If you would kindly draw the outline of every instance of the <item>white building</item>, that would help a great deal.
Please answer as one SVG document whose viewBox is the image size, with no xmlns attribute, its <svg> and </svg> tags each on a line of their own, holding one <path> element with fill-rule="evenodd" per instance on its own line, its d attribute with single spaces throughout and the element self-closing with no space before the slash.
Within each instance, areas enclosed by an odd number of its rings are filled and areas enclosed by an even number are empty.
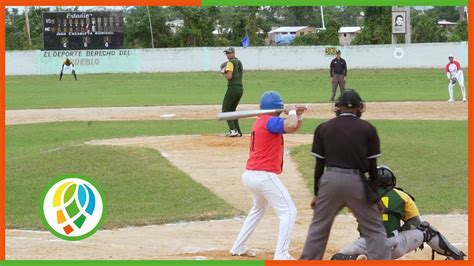
<svg viewBox="0 0 474 266">
<path fill-rule="evenodd" d="M 438 26 L 446 29 L 450 29 L 454 27 L 454 26 L 458 24 L 456 22 L 452 22 L 444 20 L 441 20 L 437 22 Z"/>
<path fill-rule="evenodd" d="M 350 45 L 352 41 L 357 35 L 360 32 L 362 28 L 357 26 L 351 26 L 349 27 L 341 27 L 338 32 L 339 34 L 339 44 L 343 46 L 348 45 Z"/>
<path fill-rule="evenodd" d="M 294 26 L 290 27 L 281 27 L 274 29 L 273 29 L 269 32 L 266 41 L 267 45 L 290 45 L 294 38 L 298 36 L 302 36 L 307 34 L 316 32 L 316 29 L 314 27 L 304 26 Z"/>
</svg>

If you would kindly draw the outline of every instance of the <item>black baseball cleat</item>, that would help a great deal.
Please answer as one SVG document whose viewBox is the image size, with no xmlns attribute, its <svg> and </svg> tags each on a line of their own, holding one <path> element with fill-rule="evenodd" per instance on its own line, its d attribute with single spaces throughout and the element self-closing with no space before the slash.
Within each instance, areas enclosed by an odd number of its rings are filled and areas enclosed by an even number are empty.
<svg viewBox="0 0 474 266">
<path fill-rule="evenodd" d="M 358 255 L 348 255 L 340 253 L 337 253 L 331 257 L 331 260 L 367 260 L 367 256 L 362 254 Z"/>
</svg>

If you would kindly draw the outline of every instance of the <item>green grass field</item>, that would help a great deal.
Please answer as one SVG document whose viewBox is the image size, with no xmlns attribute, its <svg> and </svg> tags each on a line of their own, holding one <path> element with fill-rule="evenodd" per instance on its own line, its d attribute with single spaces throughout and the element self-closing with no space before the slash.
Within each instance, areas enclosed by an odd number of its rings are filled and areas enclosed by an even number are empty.
<svg viewBox="0 0 474 266">
<path fill-rule="evenodd" d="M 13 126 L 7 126 L 7 228 L 21 228 L 44 229 L 37 214 L 42 188 L 54 177 L 69 173 L 79 173 L 93 178 L 106 194 L 108 208 L 105 228 L 159 224 L 182 221 L 218 219 L 242 214 L 207 189 L 173 166 L 155 150 L 140 148 L 82 145 L 85 140 L 116 137 L 148 135 L 192 134 L 200 132 L 202 124 L 198 123 L 168 122 L 157 122 L 152 121 L 138 123 L 130 122 L 108 123 L 62 123 Z M 223 124 L 214 123 L 208 127 L 214 128 L 214 132 L 223 131 Z"/>
<path fill-rule="evenodd" d="M 56 108 L 67 107 L 118 106 L 130 106 L 196 104 L 221 104 L 226 88 L 226 81 L 220 76 L 219 72 L 196 72 L 194 73 L 161 73 L 139 74 L 115 74 L 79 75 L 79 81 L 75 82 L 70 75 L 63 77 L 63 81 L 58 81 L 58 76 L 6 76 L 6 109 Z M 414 101 L 447 100 L 447 82 L 444 69 L 432 69 L 349 70 L 347 88 L 358 89 L 365 101 Z M 326 102 L 330 96 L 330 83 L 328 70 L 315 70 L 313 71 L 245 71 L 244 82 L 245 91 L 241 103 L 256 103 L 263 92 L 269 90 L 275 90 L 280 92 L 286 102 Z M 464 71 L 466 80 L 468 71 Z"/>
<path fill-rule="evenodd" d="M 66 122 L 7 126 L 7 228 L 42 228 L 38 218 L 38 202 L 43 188 L 51 178 L 70 172 L 80 173 L 92 177 L 107 194 L 108 214 L 105 224 L 106 229 L 132 225 L 158 224 L 185 220 L 206 220 L 234 216 L 240 213 L 185 174 L 175 168 L 155 150 L 139 148 L 82 145 L 83 141 L 119 137 L 221 133 L 226 131 L 226 123 L 214 121 L 126 121 L 122 122 Z M 383 156 L 381 162 L 389 165 L 395 169 L 399 177 L 399 184 L 414 194 L 422 213 L 466 212 L 467 206 L 467 121 L 375 121 L 382 141 Z M 292 152 L 309 186 L 312 178 L 313 159 L 309 155 L 309 146 L 301 146 Z M 305 120 L 301 133 L 312 133 L 321 120 Z M 242 120 L 242 128 L 248 133 L 253 120 Z"/>
<path fill-rule="evenodd" d="M 20 228 L 43 229 L 38 214 L 38 203 L 43 189 L 50 179 L 68 173 L 79 173 L 92 177 L 106 193 L 108 207 L 105 228 L 159 224 L 181 221 L 218 219 L 242 214 L 175 167 L 156 150 L 131 147 L 90 146 L 82 144 L 88 140 L 124 137 L 193 134 L 221 134 L 227 131 L 226 123 L 214 121 L 172 121 L 73 122 L 49 123 L 7 126 L 7 195 L 7 228 Z M 191 73 L 118 74 L 80 75 L 77 83 L 68 75 L 60 83 L 57 76 L 8 76 L 6 82 L 6 109 L 111 106 L 135 106 L 191 104 L 220 104 L 226 88 L 226 83 L 217 72 L 197 72 Z M 391 166 L 399 176 L 399 184 L 414 195 L 422 213 L 467 212 L 467 121 L 379 121 L 373 122 L 378 128 L 382 143 L 383 156 L 379 162 Z M 357 89 L 366 101 L 414 101 L 447 100 L 446 80 L 443 69 L 399 69 L 395 70 L 350 70 L 347 87 Z M 326 102 L 330 93 L 330 81 L 326 70 L 309 71 L 250 71 L 245 73 L 243 103 L 256 103 L 265 90 L 278 90 L 287 102 Z M 310 189 L 313 176 L 314 159 L 309 155 L 310 146 L 304 145 L 294 149 L 292 153 Z M 300 132 L 311 134 L 321 120 L 306 120 Z M 242 120 L 242 128 L 248 133 L 253 120 Z"/>
<path fill-rule="evenodd" d="M 414 196 L 421 213 L 442 213 L 459 212 L 466 213 L 467 209 L 467 121 L 460 122 L 454 121 L 373 121 L 379 132 L 381 142 L 382 156 L 377 162 L 393 168 L 397 177 L 397 186 L 401 187 Z M 305 179 L 309 189 L 313 192 L 315 158 L 309 154 L 312 145 L 303 145 L 292 150 L 292 157 L 296 160 L 298 167 Z"/>
</svg>

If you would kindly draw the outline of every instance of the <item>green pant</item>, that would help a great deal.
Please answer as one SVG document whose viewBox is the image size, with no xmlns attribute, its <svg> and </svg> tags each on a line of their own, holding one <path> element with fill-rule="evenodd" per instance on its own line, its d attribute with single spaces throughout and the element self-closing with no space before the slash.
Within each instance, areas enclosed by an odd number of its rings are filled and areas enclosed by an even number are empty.
<svg viewBox="0 0 474 266">
<path fill-rule="evenodd" d="M 243 86 L 234 85 L 232 86 L 228 86 L 225 96 L 223 100 L 222 108 L 222 112 L 230 112 L 235 111 L 238 105 L 243 94 Z M 237 119 L 233 120 L 227 120 L 228 125 L 230 130 L 236 130 L 240 133 L 242 133 Z"/>
</svg>

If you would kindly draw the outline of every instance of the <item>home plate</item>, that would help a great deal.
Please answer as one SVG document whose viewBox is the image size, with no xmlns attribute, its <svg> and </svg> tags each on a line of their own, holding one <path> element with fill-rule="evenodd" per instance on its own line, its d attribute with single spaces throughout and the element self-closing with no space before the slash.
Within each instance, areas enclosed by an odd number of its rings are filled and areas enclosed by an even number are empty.
<svg viewBox="0 0 474 266">
<path fill-rule="evenodd" d="M 168 118 L 172 118 L 176 117 L 176 114 L 170 113 L 166 113 L 168 114 L 164 114 L 159 117 L 162 118 L 166 118 L 164 119 Z"/>
</svg>

